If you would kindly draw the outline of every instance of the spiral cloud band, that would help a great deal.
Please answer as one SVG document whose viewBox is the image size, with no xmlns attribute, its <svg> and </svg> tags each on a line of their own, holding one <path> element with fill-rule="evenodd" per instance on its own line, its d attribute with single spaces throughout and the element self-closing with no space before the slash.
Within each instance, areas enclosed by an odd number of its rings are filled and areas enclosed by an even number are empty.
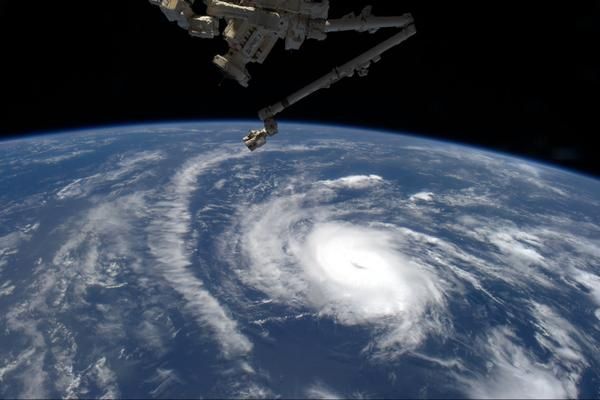
<svg viewBox="0 0 600 400">
<path fill-rule="evenodd" d="M 362 201 L 356 207 L 344 199 L 344 192 L 352 190 L 355 199 L 361 190 L 366 198 L 373 197 L 385 184 L 385 180 L 377 175 L 343 177 L 339 179 L 315 182 L 310 187 L 284 194 L 254 208 L 229 235 L 237 236 L 238 244 L 249 260 L 249 269 L 240 269 L 240 278 L 281 303 L 300 308 L 308 308 L 319 315 L 327 315 L 343 325 L 367 325 L 379 327 L 381 333 L 374 347 L 414 348 L 422 341 L 430 329 L 443 329 L 443 322 L 435 316 L 441 314 L 445 305 L 443 283 L 428 267 L 402 252 L 409 245 L 404 233 L 384 221 L 373 220 L 372 210 Z"/>
</svg>

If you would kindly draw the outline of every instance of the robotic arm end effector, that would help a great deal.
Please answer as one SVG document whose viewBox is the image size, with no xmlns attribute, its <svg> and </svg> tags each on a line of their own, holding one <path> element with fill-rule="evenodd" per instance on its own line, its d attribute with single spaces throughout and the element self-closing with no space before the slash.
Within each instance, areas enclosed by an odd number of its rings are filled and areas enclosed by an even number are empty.
<svg viewBox="0 0 600 400">
<path fill-rule="evenodd" d="M 267 137 L 272 136 L 278 133 L 278 124 L 274 118 L 268 118 L 264 120 L 265 128 L 258 130 L 251 130 L 248 135 L 243 138 L 243 141 L 250 151 L 253 151 L 265 145 L 267 141 Z"/>
</svg>

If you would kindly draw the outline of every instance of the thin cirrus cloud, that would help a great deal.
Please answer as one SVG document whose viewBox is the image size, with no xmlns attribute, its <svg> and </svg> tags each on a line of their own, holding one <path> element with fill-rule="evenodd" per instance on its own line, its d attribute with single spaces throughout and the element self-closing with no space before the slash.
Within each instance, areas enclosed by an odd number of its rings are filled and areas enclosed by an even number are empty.
<svg viewBox="0 0 600 400">
<path fill-rule="evenodd" d="M 211 295 L 202 282 L 189 268 L 192 264 L 186 241 L 191 229 L 189 225 L 191 219 L 189 204 L 193 192 L 197 190 L 197 181 L 201 175 L 225 160 L 243 156 L 239 153 L 233 155 L 225 153 L 210 157 L 200 156 L 187 162 L 176 174 L 153 209 L 154 218 L 148 229 L 149 246 L 156 263 L 155 267 L 171 285 L 186 300 L 186 308 L 196 319 L 199 324 L 212 330 L 217 339 L 223 353 L 227 357 L 236 357 L 249 353 L 253 347 L 248 338 L 239 331 L 237 323 L 215 297 Z"/>
</svg>

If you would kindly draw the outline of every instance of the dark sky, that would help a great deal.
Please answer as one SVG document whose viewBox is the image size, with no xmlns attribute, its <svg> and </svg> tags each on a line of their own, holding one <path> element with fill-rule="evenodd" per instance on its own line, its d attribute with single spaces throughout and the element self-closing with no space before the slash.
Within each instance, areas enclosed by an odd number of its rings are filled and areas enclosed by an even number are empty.
<svg viewBox="0 0 600 400">
<path fill-rule="evenodd" d="M 390 129 L 474 144 L 548 161 L 600 175 L 600 155 L 596 144 L 600 126 L 600 1 L 547 2 L 537 1 L 470 1 L 332 0 L 332 18 L 373 3 L 375 15 L 413 13 L 417 22 L 418 35 L 392 52 L 372 68 L 368 78 L 352 78 L 317 94 L 284 113 L 280 119 L 336 123 Z M 145 0 L 38 2 L 0 0 L 1 67 L 2 71 L 0 133 L 5 136 L 98 125 L 188 119 L 255 118 L 257 110 L 281 98 L 394 33 L 382 30 L 377 35 L 345 33 L 332 34 L 327 42 L 308 41 L 300 52 L 285 52 L 281 43 L 264 65 L 249 67 L 253 77 L 249 90 L 223 79 L 210 62 L 215 53 L 224 53 L 227 45 L 220 39 L 211 41 L 189 38 L 186 32 L 166 20 L 158 9 Z"/>
</svg>

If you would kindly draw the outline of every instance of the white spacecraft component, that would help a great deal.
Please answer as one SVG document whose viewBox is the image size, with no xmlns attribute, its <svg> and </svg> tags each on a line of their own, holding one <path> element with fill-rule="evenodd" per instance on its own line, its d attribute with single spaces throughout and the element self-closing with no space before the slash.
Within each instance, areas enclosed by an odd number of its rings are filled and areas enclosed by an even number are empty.
<svg viewBox="0 0 600 400">
<path fill-rule="evenodd" d="M 408 14 L 400 16 L 382 17 L 371 15 L 371 6 L 366 6 L 359 15 L 349 14 L 339 19 L 328 19 L 329 9 L 329 0 L 202 0 L 206 7 L 206 15 L 197 15 L 193 8 L 195 0 L 148 0 L 153 4 L 158 5 L 169 20 L 188 30 L 190 35 L 201 38 L 213 38 L 220 35 L 220 20 L 226 20 L 226 26 L 222 33 L 229 46 L 227 54 L 214 56 L 213 63 L 227 76 L 237 81 L 240 85 L 247 87 L 251 78 L 247 70 L 247 63 L 263 63 L 279 39 L 284 39 L 286 50 L 299 49 L 306 39 L 325 40 L 328 33 L 345 31 L 374 32 L 383 28 L 402 28 L 400 32 L 394 36 L 314 82 L 280 102 L 260 111 L 259 116 L 265 123 L 265 129 L 252 131 L 243 140 L 252 151 L 265 144 L 267 137 L 277 133 L 277 125 L 274 116 L 291 105 L 320 89 L 327 88 L 332 84 L 346 77 L 352 77 L 356 72 L 360 76 L 365 76 L 371 64 L 378 61 L 383 53 L 415 34 L 412 15 Z"/>
</svg>

